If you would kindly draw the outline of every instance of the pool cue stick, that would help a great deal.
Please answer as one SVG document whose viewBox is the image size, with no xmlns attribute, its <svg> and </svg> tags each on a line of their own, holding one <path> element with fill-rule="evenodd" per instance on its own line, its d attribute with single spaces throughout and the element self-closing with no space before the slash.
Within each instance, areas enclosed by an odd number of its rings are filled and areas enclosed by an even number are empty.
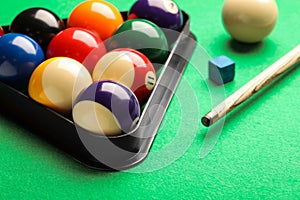
<svg viewBox="0 0 300 200">
<path fill-rule="evenodd" d="M 296 64 L 300 61 L 300 44 L 297 46 L 269 67 L 243 86 L 214 108 L 204 116 L 203 116 L 201 120 L 202 124 L 208 127 L 216 122 L 239 105 L 245 101 L 257 92 L 270 83 L 283 73 Z"/>
</svg>

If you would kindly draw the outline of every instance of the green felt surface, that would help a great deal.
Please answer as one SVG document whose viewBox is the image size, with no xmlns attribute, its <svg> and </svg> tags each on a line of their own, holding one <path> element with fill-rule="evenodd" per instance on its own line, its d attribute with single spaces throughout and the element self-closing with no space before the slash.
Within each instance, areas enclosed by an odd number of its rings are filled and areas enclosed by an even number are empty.
<svg viewBox="0 0 300 200">
<path fill-rule="evenodd" d="M 300 90 L 300 71 L 299 66 L 259 93 L 225 118 L 225 124 L 220 123 L 209 129 L 200 124 L 200 117 L 212 108 L 214 104 L 235 91 L 299 43 L 300 25 L 300 0 L 277 0 L 279 11 L 278 21 L 272 34 L 261 43 L 254 45 L 234 45 L 222 26 L 221 17 L 222 0 L 203 1 L 199 0 L 177 0 L 178 4 L 191 16 L 191 29 L 198 39 L 198 46 L 169 107 L 148 158 L 140 165 L 130 170 L 122 172 L 97 172 L 82 166 L 59 150 L 38 138 L 23 127 L 1 115 L 0 120 L 0 199 L 300 199 L 300 124 L 299 120 Z M 9 24 L 16 14 L 26 8 L 36 6 L 49 8 L 63 17 L 67 17 L 69 12 L 80 0 L 67 1 L 59 0 L 44 1 L 40 0 L 25 1 L 11 0 L 2 2 L 0 8 L 0 24 Z M 236 62 L 236 76 L 234 81 L 224 87 L 216 87 L 207 80 L 207 68 L 201 46 L 213 57 L 224 55 L 228 56 Z M 128 10 L 134 1 L 114 1 L 112 1 L 120 10 Z"/>
</svg>

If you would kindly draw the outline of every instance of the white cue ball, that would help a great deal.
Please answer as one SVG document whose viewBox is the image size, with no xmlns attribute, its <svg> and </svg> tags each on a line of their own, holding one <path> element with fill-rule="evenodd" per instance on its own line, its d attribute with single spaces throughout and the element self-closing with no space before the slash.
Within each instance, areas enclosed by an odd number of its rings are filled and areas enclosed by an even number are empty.
<svg viewBox="0 0 300 200">
<path fill-rule="evenodd" d="M 246 43 L 254 43 L 262 41 L 266 36 L 270 34 L 274 27 L 276 23 L 278 15 L 278 9 L 275 0 L 225 0 L 222 11 L 222 18 L 224 27 L 231 36 L 233 38 L 238 41 Z"/>
</svg>

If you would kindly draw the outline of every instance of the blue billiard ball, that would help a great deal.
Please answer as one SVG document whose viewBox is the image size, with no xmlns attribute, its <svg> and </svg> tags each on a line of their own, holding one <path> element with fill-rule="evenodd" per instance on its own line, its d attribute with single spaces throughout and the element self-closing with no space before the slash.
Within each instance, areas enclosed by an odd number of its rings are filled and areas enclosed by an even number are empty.
<svg viewBox="0 0 300 200">
<path fill-rule="evenodd" d="M 162 28 L 166 28 L 176 30 L 180 30 L 183 24 L 183 18 L 181 9 L 178 6 L 173 0 L 139 0 L 134 3 L 129 12 L 128 19 L 139 18 L 147 19 L 147 20 L 151 21 Z"/>
<path fill-rule="evenodd" d="M 134 129 L 140 116 L 140 106 L 136 96 L 134 94 L 128 87 L 119 83 L 112 81 L 105 80 L 101 81 L 95 82 L 79 94 L 74 103 L 72 113 L 75 124 L 88 131 L 92 133 L 109 136 L 115 136 L 123 133 L 125 134 L 129 132 Z"/>
<path fill-rule="evenodd" d="M 27 89 L 30 77 L 34 70 L 44 59 L 44 54 L 42 48 L 34 40 L 27 36 L 22 34 L 14 33 L 9 33 L 0 37 L 0 80 L 21 91 L 27 91 Z"/>
</svg>

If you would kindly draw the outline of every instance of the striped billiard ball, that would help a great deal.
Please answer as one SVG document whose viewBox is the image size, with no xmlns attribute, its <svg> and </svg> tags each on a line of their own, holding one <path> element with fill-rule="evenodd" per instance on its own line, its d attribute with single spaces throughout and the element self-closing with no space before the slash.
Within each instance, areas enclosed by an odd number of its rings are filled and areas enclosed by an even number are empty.
<svg viewBox="0 0 300 200">
<path fill-rule="evenodd" d="M 102 57 L 97 63 L 94 69 L 92 76 L 94 81 L 103 80 L 112 80 L 123 84 L 130 88 L 135 94 L 139 100 L 140 104 L 144 104 L 147 100 L 151 93 L 155 85 L 156 81 L 156 73 L 154 68 L 152 64 L 148 58 L 144 55 L 138 51 L 133 49 L 127 48 L 120 48 L 109 52 Z"/>
<path fill-rule="evenodd" d="M 128 133 L 135 128 L 140 116 L 140 106 L 138 101 L 136 97 L 132 91 L 127 87 L 122 84 L 112 81 L 107 80 L 105 81 L 97 81 L 90 85 L 87 89 L 83 90 L 77 98 L 74 104 L 72 112 L 73 119 L 75 124 L 88 131 L 95 134 L 110 136 L 114 136 Z"/>
<path fill-rule="evenodd" d="M 67 114 L 71 112 L 72 106 L 73 101 L 82 90 L 88 87 L 92 83 L 92 79 L 90 74 L 87 70 L 82 64 L 75 60 L 70 58 L 64 57 L 56 57 L 47 60 L 40 64 L 34 71 L 30 79 L 28 88 L 29 96 L 34 100 L 63 114 Z"/>
<path fill-rule="evenodd" d="M 153 22 L 162 28 L 177 30 L 177 31 L 180 30 L 183 24 L 183 18 L 181 9 L 178 6 L 173 0 L 139 0 L 134 3 L 129 12 L 128 19 L 141 18 L 146 19 Z"/>
</svg>

